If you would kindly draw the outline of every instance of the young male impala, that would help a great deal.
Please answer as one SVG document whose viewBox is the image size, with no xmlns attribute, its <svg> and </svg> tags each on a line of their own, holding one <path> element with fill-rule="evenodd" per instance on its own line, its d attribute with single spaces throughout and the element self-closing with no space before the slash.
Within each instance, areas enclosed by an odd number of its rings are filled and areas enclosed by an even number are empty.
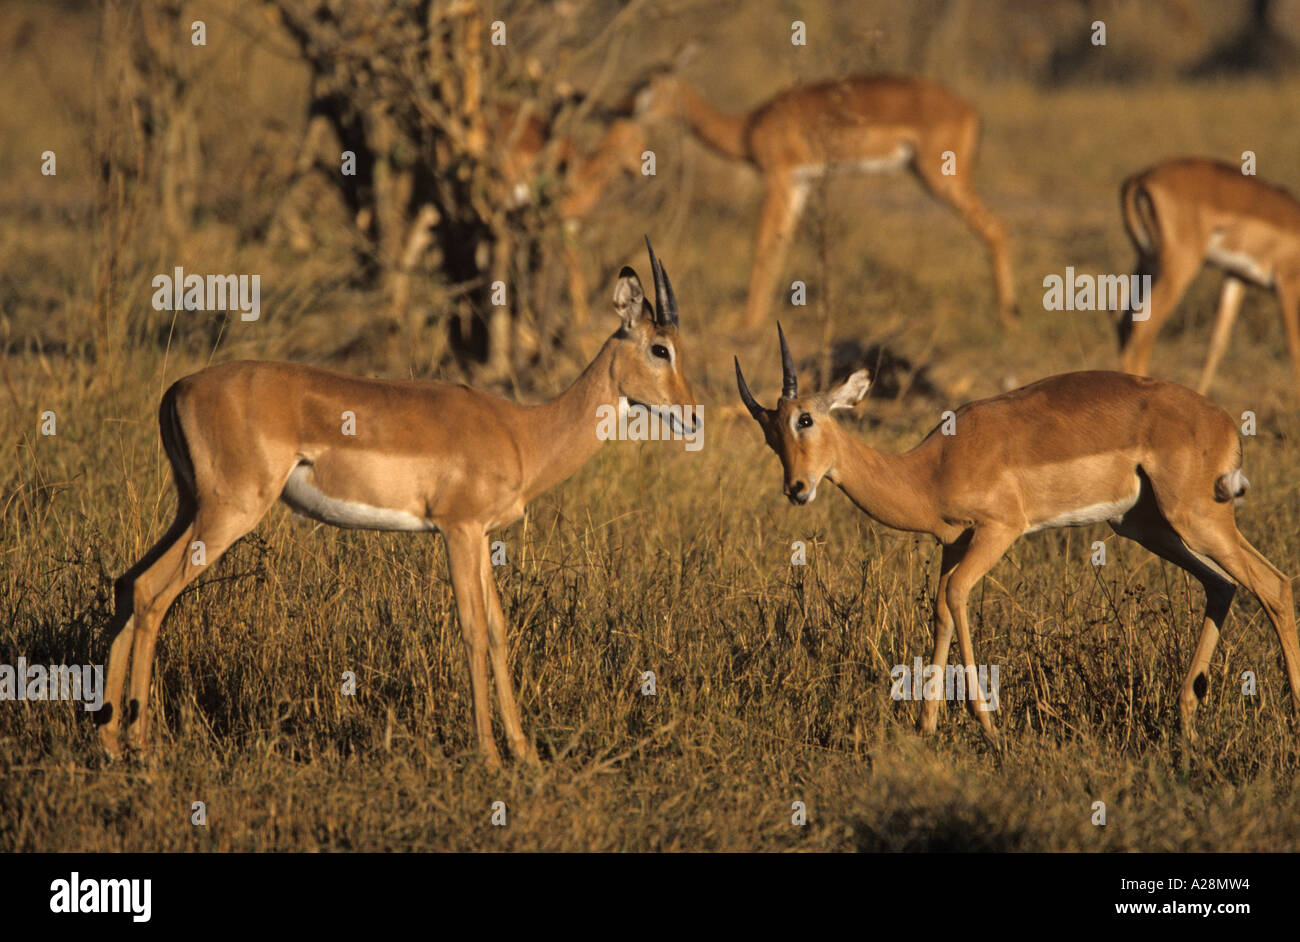
<svg viewBox="0 0 1300 942">
<path fill-rule="evenodd" d="M 120 753 L 119 726 L 125 721 L 127 746 L 146 748 L 148 728 L 148 701 L 155 642 L 163 618 L 177 594 L 200 573 L 192 546 L 202 540 L 208 566 L 258 523 L 278 498 L 297 512 L 340 527 L 442 533 L 469 666 L 478 750 L 489 763 L 499 762 L 491 724 L 486 664 L 491 660 L 502 719 L 513 756 L 536 762 L 535 750 L 522 729 L 507 663 L 506 624 L 491 570 L 487 532 L 519 519 L 529 501 L 575 473 L 598 450 L 597 409 L 623 398 L 646 406 L 679 405 L 681 414 L 694 417 L 693 396 L 684 372 L 677 305 L 667 274 L 650 250 L 656 298 L 652 309 L 632 268 L 622 270 L 613 301 L 622 324 L 569 389 L 549 402 L 525 406 L 459 385 L 441 382 L 369 380 L 291 363 L 242 361 L 211 367 L 175 382 L 162 397 L 159 427 L 180 503 L 175 521 L 162 539 L 117 584 L 117 610 L 101 722 L 101 739 L 110 756 Z M 344 434 L 346 413 L 352 416 L 354 434 Z M 130 700 L 123 696 L 130 658 Z"/>
<path fill-rule="evenodd" d="M 1133 321 L 1130 311 L 1121 312 L 1117 325 L 1124 370 L 1146 376 L 1155 338 L 1200 269 L 1207 261 L 1226 272 L 1210 345 L 1197 390 L 1206 394 L 1227 347 L 1247 282 L 1273 290 L 1278 298 L 1298 396 L 1300 392 L 1300 203 L 1286 191 L 1241 173 L 1237 166 L 1200 159 L 1178 159 L 1160 163 L 1127 179 L 1120 190 L 1124 225 L 1138 253 L 1138 272 L 1154 276 L 1146 320 Z"/>
<path fill-rule="evenodd" d="M 733 114 L 714 109 L 694 88 L 669 73 L 653 79 L 637 97 L 636 108 L 643 117 L 680 116 L 697 139 L 724 156 L 748 162 L 762 173 L 765 191 L 755 241 L 745 318 L 750 327 L 763 321 L 781 273 L 788 248 L 813 181 L 831 171 L 879 172 L 909 168 L 935 197 L 951 205 L 985 244 L 991 258 L 999 311 L 1005 326 L 1013 324 L 1017 311 L 1004 227 L 974 191 L 973 181 L 980 120 L 971 105 L 943 86 L 924 79 L 888 76 L 857 76 L 787 89 L 749 113 Z"/>
<path fill-rule="evenodd" d="M 1208 666 L 1235 591 L 1233 580 L 1248 587 L 1261 602 L 1279 638 L 1295 707 L 1300 710 L 1300 656 L 1289 580 L 1243 538 L 1235 527 L 1233 501 L 1247 490 L 1237 429 L 1231 417 L 1196 393 L 1171 383 L 1114 372 L 1076 372 L 1057 376 L 956 409 L 953 435 L 936 428 L 917 447 L 902 455 L 883 455 L 840 429 L 831 412 L 852 407 L 867 393 L 871 377 L 859 370 L 827 394 L 800 397 L 790 348 L 780 333 L 784 391 L 775 409 L 763 409 L 750 393 L 736 360 L 739 394 L 783 464 L 785 496 L 799 506 L 813 501 L 823 478 L 837 484 L 862 512 L 894 529 L 932 534 L 942 545 L 932 662 L 943 673 L 955 624 L 973 710 L 990 739 L 997 737 L 978 686 L 966 601 L 972 588 L 1021 535 L 1043 529 L 1102 522 L 1187 571 L 1203 584 L 1207 599 L 1202 630 L 1180 696 L 1182 727 L 1189 739 L 1194 738 L 1193 715 L 1209 686 Z M 939 701 L 926 699 L 920 724 L 927 733 L 936 729 Z"/>
</svg>

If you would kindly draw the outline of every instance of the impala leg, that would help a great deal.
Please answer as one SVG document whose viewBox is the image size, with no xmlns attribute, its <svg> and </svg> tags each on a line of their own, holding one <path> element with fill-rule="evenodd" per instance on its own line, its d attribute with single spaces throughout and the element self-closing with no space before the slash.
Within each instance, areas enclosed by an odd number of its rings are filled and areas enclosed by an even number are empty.
<svg viewBox="0 0 1300 942">
<path fill-rule="evenodd" d="M 757 326 L 765 317 L 778 282 L 782 274 L 790 242 L 807 195 L 808 184 L 795 181 L 792 175 L 785 173 L 773 173 L 768 179 L 756 237 L 744 324 L 749 327 Z"/>
<path fill-rule="evenodd" d="M 916 173 L 934 196 L 955 209 L 965 223 L 985 245 L 992 267 L 999 314 L 1004 328 L 1014 329 L 1018 322 L 1018 312 L 1005 230 L 1000 220 L 981 200 L 969 182 L 969 174 L 973 173 L 973 160 L 969 155 L 965 161 L 958 160 L 958 175 L 947 176 L 942 174 L 942 161 L 918 158 L 914 164 Z"/>
<path fill-rule="evenodd" d="M 942 550 L 939 577 L 935 600 L 935 636 L 934 647 L 930 663 L 936 667 L 942 677 L 947 664 L 954 627 L 953 617 L 947 603 L 947 589 L 953 570 L 965 555 L 967 543 L 960 542 L 943 546 Z M 937 729 L 939 711 L 943 701 L 939 699 L 924 699 L 922 705 L 919 727 L 924 733 L 934 733 Z"/>
<path fill-rule="evenodd" d="M 1221 360 L 1228 346 L 1234 324 L 1239 312 L 1245 291 L 1245 282 L 1229 274 L 1225 279 L 1221 289 L 1219 305 L 1216 314 L 1216 320 L 1201 377 L 1197 387 L 1197 392 L 1203 395 L 1207 394 Z"/>
<path fill-rule="evenodd" d="M 125 745 L 135 751 L 148 752 L 148 711 L 149 688 L 152 678 L 152 664 L 158 631 L 171 603 L 193 576 L 187 572 L 190 555 L 189 548 L 194 538 L 194 528 L 191 524 L 153 565 L 135 580 L 133 588 L 134 628 L 131 641 L 131 668 L 129 678 L 129 697 L 125 711 Z"/>
<path fill-rule="evenodd" d="M 1137 323 L 1132 318 L 1134 311 L 1134 298 L 1131 291 L 1126 293 L 1125 306 L 1121 311 L 1115 313 L 1114 325 L 1117 333 L 1118 348 L 1122 357 L 1129 345 L 1133 330 Z M 1144 279 L 1150 278 L 1153 289 L 1158 277 L 1157 260 L 1139 250 L 1132 277 L 1138 279 L 1138 283 L 1142 285 Z M 1149 313 L 1151 300 L 1150 292 L 1143 296 Z"/>
<path fill-rule="evenodd" d="M 157 636 L 166 613 L 180 592 L 208 567 L 215 563 L 230 546 L 254 527 L 268 508 L 262 507 L 251 513 L 216 512 L 200 505 L 193 524 L 134 583 L 134 634 L 132 642 L 130 685 L 126 736 L 128 744 L 142 751 L 148 750 L 149 710 L 149 695 Z M 195 540 L 203 543 L 203 565 L 196 564 Z"/>
<path fill-rule="evenodd" d="M 968 619 L 967 604 L 970 591 L 1015 541 L 1019 534 L 1011 529 L 989 527 L 975 532 L 965 555 L 952 572 L 946 591 L 948 607 L 954 619 L 960 648 L 966 673 L 966 693 L 968 707 L 982 726 L 985 735 L 994 745 L 998 744 L 997 732 L 977 681 L 978 672 L 976 667 Z"/>
<path fill-rule="evenodd" d="M 1166 245 L 1156 262 L 1157 271 L 1147 303 L 1147 319 L 1131 321 L 1131 330 L 1127 335 L 1127 343 L 1121 347 L 1121 363 L 1123 371 L 1139 375 L 1149 375 L 1152 349 L 1155 339 L 1165 322 L 1172 313 L 1201 267 L 1201 258 L 1190 253 L 1180 253 Z"/>
<path fill-rule="evenodd" d="M 1277 294 L 1280 303 L 1286 341 L 1293 369 L 1293 380 L 1297 395 L 1300 396 L 1300 274 L 1294 273 L 1286 277 L 1279 275 L 1277 279 Z"/>
<path fill-rule="evenodd" d="M 1231 517 L 1231 505 L 1215 505 L 1221 509 L 1216 519 L 1188 517 L 1177 521 L 1175 527 L 1191 549 L 1208 557 L 1232 578 L 1252 592 L 1262 605 L 1278 636 L 1295 709 L 1300 712 L 1300 641 L 1297 637 L 1293 596 L 1289 579 L 1275 567 L 1237 531 Z"/>
<path fill-rule="evenodd" d="M 1111 524 L 1117 533 L 1138 543 L 1153 553 L 1179 566 L 1198 580 L 1204 589 L 1206 600 L 1202 629 L 1197 642 L 1190 667 L 1181 687 L 1179 703 L 1181 728 L 1188 741 L 1195 742 L 1194 714 L 1199 703 L 1208 694 L 1209 682 L 1208 668 L 1236 591 L 1234 584 L 1191 552 L 1178 534 L 1148 498 L 1131 510 L 1119 524 Z"/>
<path fill-rule="evenodd" d="M 519 714 L 508 664 L 507 626 L 487 551 L 487 546 L 484 542 L 484 552 L 480 570 L 486 609 L 489 653 L 504 725 L 512 756 L 533 765 L 539 764 L 535 748 L 525 735 Z"/>
<path fill-rule="evenodd" d="M 171 548 L 192 525 L 196 506 L 192 498 L 182 492 L 177 516 L 162 538 L 129 570 L 115 582 L 115 615 L 109 629 L 113 636 L 108 660 L 103 705 L 96 718 L 103 747 L 111 758 L 118 758 L 122 752 L 119 737 L 120 724 L 125 711 L 124 691 L 134 636 L 135 583 L 142 573 L 150 569 L 167 550 Z"/>
<path fill-rule="evenodd" d="M 500 767 L 500 758 L 492 731 L 487 672 L 488 633 L 486 608 L 480 571 L 482 563 L 487 557 L 486 536 L 482 530 L 454 529 L 445 532 L 450 573 L 470 674 L 473 718 L 479 755 L 491 767 Z"/>
</svg>

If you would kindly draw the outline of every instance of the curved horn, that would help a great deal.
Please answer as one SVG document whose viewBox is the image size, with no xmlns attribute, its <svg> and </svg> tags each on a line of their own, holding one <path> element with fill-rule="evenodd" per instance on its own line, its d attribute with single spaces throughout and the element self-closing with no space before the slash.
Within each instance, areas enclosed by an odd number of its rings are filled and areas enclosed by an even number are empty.
<svg viewBox="0 0 1300 942">
<path fill-rule="evenodd" d="M 655 322 L 662 326 L 678 326 L 678 311 L 674 293 L 667 275 L 655 254 L 647 236 L 644 236 L 649 254 L 655 288 Z"/>
<path fill-rule="evenodd" d="M 738 390 L 745 405 L 753 418 L 759 421 L 764 411 L 752 395 L 742 373 L 738 358 L 733 356 Z"/>
<path fill-rule="evenodd" d="M 782 398 L 791 399 L 798 397 L 797 378 L 793 358 L 782 329 L 778 321 L 778 330 L 781 353 L 783 376 Z"/>
</svg>

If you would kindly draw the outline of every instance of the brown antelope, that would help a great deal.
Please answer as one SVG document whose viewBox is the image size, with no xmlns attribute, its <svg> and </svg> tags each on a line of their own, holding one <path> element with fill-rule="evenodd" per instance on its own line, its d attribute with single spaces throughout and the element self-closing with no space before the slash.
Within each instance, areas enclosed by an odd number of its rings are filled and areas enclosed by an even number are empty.
<svg viewBox="0 0 1300 942">
<path fill-rule="evenodd" d="M 792 356 L 782 333 L 783 391 L 775 409 L 765 410 L 752 397 L 736 360 L 739 394 L 783 464 L 785 495 L 798 506 L 813 501 L 823 478 L 837 484 L 860 510 L 891 528 L 934 535 L 942 547 L 935 611 L 935 640 L 931 663 L 943 673 L 955 624 L 973 711 L 991 740 L 997 736 L 977 683 L 966 601 L 973 587 L 1021 535 L 1043 529 L 1106 522 L 1117 532 L 1184 569 L 1202 583 L 1206 594 L 1204 622 L 1180 696 L 1182 729 L 1192 740 L 1194 710 L 1209 688 L 1208 666 L 1238 582 L 1258 597 L 1279 637 L 1295 708 L 1300 709 L 1300 658 L 1290 582 L 1237 531 L 1233 503 L 1247 488 L 1237 427 L 1228 414 L 1188 388 L 1117 372 L 1078 372 L 1059 375 L 955 410 L 951 427 L 934 429 L 917 447 L 901 455 L 883 455 L 845 432 L 831 414 L 859 403 L 871 384 L 867 371 L 858 371 L 826 394 L 800 397 Z M 926 698 L 919 724 L 927 733 L 936 730 L 939 701 Z"/>
<path fill-rule="evenodd" d="M 782 270 L 789 244 L 813 181 L 831 171 L 879 172 L 909 168 L 935 197 L 951 205 L 984 242 L 991 258 L 1000 316 L 1009 327 L 1017 314 L 1009 256 L 1002 224 L 977 196 L 973 183 L 980 119 L 970 104 L 935 82 L 911 77 L 857 76 L 787 89 L 748 113 L 732 114 L 715 109 L 692 87 L 670 74 L 655 77 L 636 98 L 636 110 L 646 119 L 664 115 L 682 118 L 695 137 L 723 156 L 746 161 L 761 172 L 765 190 L 755 241 L 745 318 L 750 327 L 763 321 Z"/>
<path fill-rule="evenodd" d="M 1300 203 L 1286 191 L 1241 173 L 1237 166 L 1200 159 L 1180 159 L 1162 162 L 1125 180 L 1120 191 L 1124 225 L 1138 253 L 1137 273 L 1154 276 L 1145 318 L 1138 320 L 1130 309 L 1121 312 L 1117 322 L 1123 369 L 1143 376 L 1149 372 L 1152 349 L 1156 336 L 1203 265 L 1208 262 L 1226 272 L 1207 356 L 1197 389 L 1205 395 L 1227 347 L 1247 283 L 1271 289 L 1277 294 L 1297 392 L 1300 396 Z"/>
<path fill-rule="evenodd" d="M 561 254 L 568 276 L 574 324 L 582 327 L 589 318 L 587 282 L 576 243 L 582 222 L 623 171 L 639 173 L 645 143 L 644 132 L 636 121 L 626 118 L 612 120 L 597 147 L 591 153 L 583 153 L 569 136 L 564 136 L 555 141 L 554 166 L 562 167 L 560 194 L 557 207 L 565 226 L 565 239 Z M 545 157 L 553 136 L 553 129 L 542 117 L 508 106 L 497 108 L 497 127 L 503 152 L 502 170 L 512 189 L 511 196 L 515 207 L 532 201 L 534 182 L 545 169 Z"/>
<path fill-rule="evenodd" d="M 165 614 L 181 590 L 259 522 L 278 498 L 299 513 L 338 527 L 442 533 L 469 667 L 478 750 L 491 765 L 499 761 L 491 725 L 486 665 L 491 662 L 501 714 L 512 755 L 535 763 L 536 754 L 521 725 L 507 662 L 506 623 L 491 570 L 487 532 L 517 520 L 530 500 L 568 478 L 599 449 L 597 410 L 625 399 L 647 406 L 678 404 L 681 410 L 664 410 L 689 434 L 698 418 L 685 374 L 676 300 L 667 275 L 650 249 L 656 299 L 652 309 L 633 269 L 623 269 L 614 291 L 614 306 L 622 324 L 569 389 L 549 402 L 525 406 L 460 385 L 440 382 L 370 380 L 292 363 L 242 361 L 211 367 L 176 381 L 161 398 L 160 431 L 180 503 L 176 519 L 162 539 L 116 583 L 117 613 L 100 724 L 102 743 L 111 756 L 120 754 L 119 727 L 124 717 L 127 746 L 147 747 L 149 690 L 156 637 Z M 130 658 L 130 700 L 123 696 Z M 199 542 L 205 558 L 195 561 Z"/>
</svg>

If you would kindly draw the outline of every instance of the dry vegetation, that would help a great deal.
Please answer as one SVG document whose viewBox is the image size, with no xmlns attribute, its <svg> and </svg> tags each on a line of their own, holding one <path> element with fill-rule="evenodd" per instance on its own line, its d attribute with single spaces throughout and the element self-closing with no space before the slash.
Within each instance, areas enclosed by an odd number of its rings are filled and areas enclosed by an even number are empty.
<svg viewBox="0 0 1300 942">
<path fill-rule="evenodd" d="M 974 593 L 971 612 L 978 660 L 1000 665 L 1004 756 L 988 750 L 970 718 L 948 708 L 935 741 L 914 734 L 915 705 L 889 700 L 889 668 L 929 653 L 937 548 L 872 524 L 835 492 L 802 509 L 779 497 L 779 464 L 736 402 L 729 357 L 739 351 L 761 399 L 772 397 L 779 377 L 774 331 L 738 332 L 758 195 L 755 177 L 661 128 L 658 177 L 627 183 L 600 212 L 587 243 L 592 272 L 640 260 L 639 235 L 648 231 L 672 274 L 708 431 L 702 452 L 655 444 L 614 444 L 502 534 L 510 563 L 498 571 L 524 719 L 543 756 L 543 769 L 486 770 L 472 754 L 467 675 L 441 546 L 437 538 L 333 530 L 276 511 L 176 602 L 159 638 L 156 758 L 146 766 L 107 765 L 80 704 L 0 704 L 0 848 L 7 850 L 1300 850 L 1300 754 L 1276 640 L 1255 601 L 1240 595 L 1217 653 L 1196 753 L 1178 741 L 1176 696 L 1202 614 L 1199 585 L 1103 528 L 1048 532 L 1020 542 Z M 156 428 L 157 398 L 169 382 L 210 362 L 244 357 L 297 359 L 374 375 L 461 375 L 428 336 L 374 342 L 383 293 L 356 281 L 346 220 L 322 200 L 309 255 L 262 237 L 258 220 L 304 125 L 308 78 L 259 3 L 209 13 L 209 65 L 195 94 L 202 165 L 195 222 L 175 244 L 140 219 L 107 218 L 92 156 L 105 119 L 95 76 L 99 14 L 91 7 L 32 4 L 10 19 L 0 153 L 0 661 L 104 662 L 113 581 L 170 522 L 174 499 Z M 1036 82 L 1035 57 L 1016 66 L 985 36 L 910 46 L 893 16 L 837 13 L 841 26 L 815 20 L 814 4 L 787 3 L 776 18 L 742 10 L 689 75 L 725 106 L 751 105 L 787 83 L 850 69 L 915 67 L 955 82 L 985 113 L 980 189 L 1009 226 L 1025 328 L 1010 342 L 999 333 L 980 245 L 910 179 L 835 179 L 814 195 L 789 267 L 813 287 L 811 307 L 780 314 L 797 353 L 812 358 L 824 311 L 836 338 L 882 344 L 921 367 L 936 389 L 860 406 L 856 431 L 886 451 L 910 448 L 950 405 L 1059 371 L 1115 366 L 1112 330 L 1100 315 L 1042 312 L 1040 279 L 1066 267 L 1124 273 L 1133 261 L 1118 217 L 1118 181 L 1162 156 L 1190 152 L 1230 159 L 1251 148 L 1265 178 L 1300 187 L 1300 81 L 1250 78 L 1189 83 L 1162 72 L 1134 84 Z M 1252 490 L 1238 517 L 1241 530 L 1284 571 L 1300 574 L 1300 432 L 1273 298 L 1252 292 L 1212 397 L 1231 412 L 1256 411 L 1261 433 L 1245 445 Z M 253 324 L 149 308 L 149 277 L 172 268 L 263 273 L 263 319 Z M 1157 372 L 1191 384 L 1200 368 L 1218 277 L 1203 274 L 1157 350 Z M 648 57 L 716 21 L 714 5 L 680 3 L 631 17 L 621 41 Z M 575 337 L 549 370 L 515 378 L 524 396 L 551 394 L 577 374 L 590 339 Z M 803 13 L 831 53 L 791 50 L 787 22 Z M 1243 699 L 1236 677 L 1257 671 L 1261 695 Z M 58 152 L 58 177 L 40 177 L 38 155 Z M 36 434 L 44 409 L 58 413 L 57 437 Z M 790 566 L 792 540 L 809 542 L 808 566 Z M 188 824 L 192 801 L 208 803 L 209 827 Z M 789 825 L 793 800 L 808 803 L 809 827 Z M 494 800 L 508 803 L 509 826 L 488 826 Z M 1092 540 L 1107 540 L 1109 565 L 1089 564 Z M 658 674 L 658 696 L 639 695 L 642 671 Z M 357 672 L 357 696 L 339 696 L 342 671 Z M 1089 823 L 1094 800 L 1107 802 L 1108 826 Z M 434 311 L 437 283 L 412 301 Z"/>
</svg>

